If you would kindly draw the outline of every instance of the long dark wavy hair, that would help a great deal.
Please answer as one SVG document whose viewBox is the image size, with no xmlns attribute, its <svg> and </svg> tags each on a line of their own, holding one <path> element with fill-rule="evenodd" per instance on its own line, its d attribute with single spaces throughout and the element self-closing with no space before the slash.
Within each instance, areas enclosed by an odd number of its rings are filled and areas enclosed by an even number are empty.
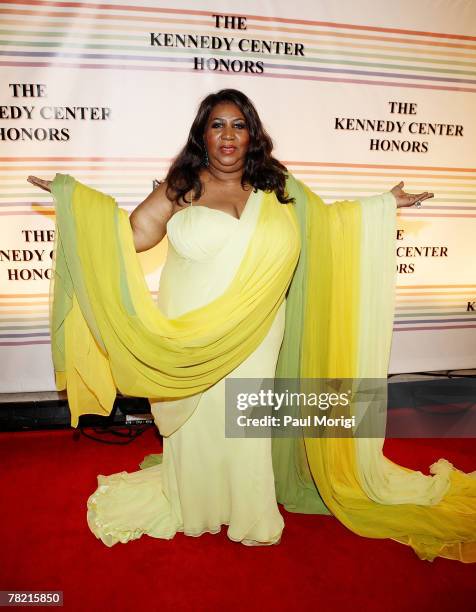
<svg viewBox="0 0 476 612">
<path fill-rule="evenodd" d="M 223 89 L 215 93 L 209 94 L 202 101 L 192 124 L 186 144 L 172 163 L 165 180 L 167 181 L 167 198 L 178 203 L 180 199 L 187 201 L 184 196 L 193 189 L 193 198 L 198 200 L 202 194 L 202 186 L 199 175 L 205 164 L 206 154 L 206 149 L 203 138 L 206 125 L 212 110 L 218 103 L 230 102 L 236 105 L 244 115 L 249 133 L 249 143 L 241 182 L 242 186 L 249 183 L 255 191 L 259 189 L 269 192 L 274 191 L 279 201 L 283 203 L 294 202 L 293 198 L 288 197 L 285 188 L 287 170 L 285 166 L 272 156 L 273 142 L 264 128 L 257 112 L 251 100 L 243 93 L 235 89 Z"/>
</svg>

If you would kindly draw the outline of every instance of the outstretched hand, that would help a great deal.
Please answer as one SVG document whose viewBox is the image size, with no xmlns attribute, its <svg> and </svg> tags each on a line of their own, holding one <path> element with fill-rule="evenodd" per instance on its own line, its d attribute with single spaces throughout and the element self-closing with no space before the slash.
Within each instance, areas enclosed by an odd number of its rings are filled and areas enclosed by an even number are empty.
<svg viewBox="0 0 476 612">
<path fill-rule="evenodd" d="M 404 182 L 402 181 L 391 189 L 391 193 L 395 196 L 397 203 L 397 207 L 408 207 L 414 205 L 418 202 L 421 202 L 429 198 L 433 198 L 434 194 L 429 192 L 425 192 L 418 194 L 410 194 L 403 191 Z"/>
<path fill-rule="evenodd" d="M 36 186 L 37 186 L 46 191 L 51 192 L 51 187 L 52 181 L 48 180 L 41 179 L 35 176 L 28 176 L 27 181 Z"/>
</svg>

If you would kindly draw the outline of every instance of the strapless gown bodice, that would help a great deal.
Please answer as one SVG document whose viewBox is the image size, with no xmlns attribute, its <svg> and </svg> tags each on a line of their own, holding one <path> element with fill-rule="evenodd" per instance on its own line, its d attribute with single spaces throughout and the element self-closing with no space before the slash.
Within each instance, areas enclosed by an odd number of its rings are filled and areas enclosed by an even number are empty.
<svg viewBox="0 0 476 612">
<path fill-rule="evenodd" d="M 262 191 L 252 191 L 240 218 L 238 219 L 222 211 L 199 205 L 188 206 L 173 215 L 167 225 L 168 250 L 165 264 L 161 274 L 158 302 L 158 306 L 168 318 L 177 317 L 187 311 L 203 306 L 223 293 L 233 278 L 241 262 L 255 226 L 261 205 Z"/>
<path fill-rule="evenodd" d="M 241 220 L 219 210 L 196 205 L 186 207 L 173 215 L 167 225 L 167 233 L 169 244 L 178 256 L 194 261 L 206 262 L 215 257 L 225 246 L 232 236 Z"/>
</svg>

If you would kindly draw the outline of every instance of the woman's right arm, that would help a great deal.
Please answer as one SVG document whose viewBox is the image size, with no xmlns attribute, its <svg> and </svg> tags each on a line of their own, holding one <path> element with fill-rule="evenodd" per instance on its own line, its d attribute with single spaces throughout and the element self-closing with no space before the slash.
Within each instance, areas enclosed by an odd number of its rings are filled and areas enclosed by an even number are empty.
<svg viewBox="0 0 476 612">
<path fill-rule="evenodd" d="M 159 185 L 145 200 L 134 209 L 129 218 L 133 234 L 134 245 L 136 252 L 141 252 L 149 249 L 155 246 L 163 239 L 166 234 L 166 225 L 173 213 L 173 203 L 167 198 L 166 191 L 166 182 Z M 27 180 L 32 184 L 50 192 L 52 181 L 41 179 L 35 176 L 29 176 Z"/>
<path fill-rule="evenodd" d="M 141 252 L 149 249 L 155 246 L 163 239 L 166 234 L 166 226 L 168 221 L 172 216 L 174 207 L 172 202 L 167 198 L 166 191 L 166 182 L 159 185 L 143 202 L 136 207 L 129 217 L 132 230 L 135 248 L 136 252 Z"/>
</svg>

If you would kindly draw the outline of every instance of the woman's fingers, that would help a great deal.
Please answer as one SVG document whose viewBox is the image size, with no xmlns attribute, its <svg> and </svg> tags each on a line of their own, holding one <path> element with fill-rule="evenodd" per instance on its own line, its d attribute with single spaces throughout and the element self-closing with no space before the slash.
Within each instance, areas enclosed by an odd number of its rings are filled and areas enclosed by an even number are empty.
<svg viewBox="0 0 476 612">
<path fill-rule="evenodd" d="M 51 185 L 51 181 L 38 178 L 38 177 L 33 176 L 29 176 L 27 180 L 31 183 L 49 191 Z"/>
<path fill-rule="evenodd" d="M 397 207 L 412 206 L 418 202 L 421 202 L 427 199 L 434 197 L 434 193 L 430 192 L 424 192 L 417 194 L 410 194 L 405 192 L 402 188 L 404 184 L 402 180 L 401 182 L 394 186 L 391 191 L 395 197 L 397 201 Z"/>
<path fill-rule="evenodd" d="M 40 179 L 39 177 L 33 176 L 29 175 L 31 176 L 28 176 L 27 181 L 34 185 L 39 187 L 44 190 L 51 192 L 51 185 L 52 181 L 48 180 Z"/>
<path fill-rule="evenodd" d="M 434 197 L 434 193 L 432 193 L 426 192 L 426 195 L 421 199 L 427 199 L 432 198 Z"/>
<path fill-rule="evenodd" d="M 419 194 L 405 194 L 413 201 L 411 202 L 423 201 L 430 198 L 434 197 L 434 194 L 429 192 L 423 192 Z"/>
</svg>

